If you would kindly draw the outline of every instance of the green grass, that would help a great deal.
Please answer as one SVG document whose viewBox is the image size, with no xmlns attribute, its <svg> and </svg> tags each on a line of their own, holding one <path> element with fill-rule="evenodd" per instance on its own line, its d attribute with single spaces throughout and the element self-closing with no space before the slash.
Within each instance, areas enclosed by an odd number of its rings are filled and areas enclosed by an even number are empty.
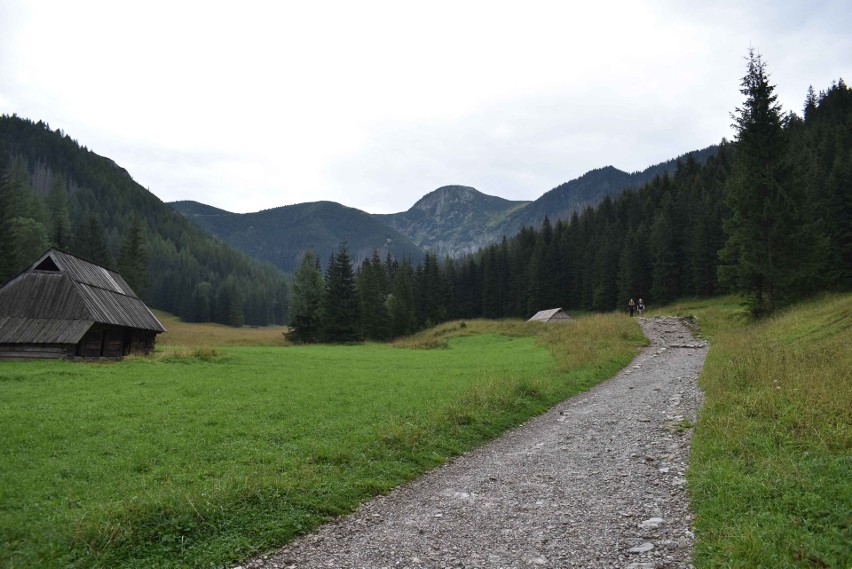
<svg viewBox="0 0 852 569">
<path fill-rule="evenodd" d="M 383 345 L 276 347 L 169 347 L 155 357 L 108 364 L 34 362 L 0 363 L 0 564 L 8 567 L 122 567 L 228 566 L 257 552 L 281 544 L 331 518 L 351 511 L 364 499 L 387 490 L 474 447 L 613 373 L 628 363 L 643 340 L 635 323 L 622 316 L 597 316 L 558 326 L 475 322 L 449 324 L 394 346 Z"/>
<path fill-rule="evenodd" d="M 697 567 L 830 567 L 847 568 L 852 566 L 852 429 L 852 294 L 824 297 L 802 303 L 772 318 L 750 323 L 735 299 L 681 303 L 670 310 L 697 315 L 703 332 L 711 338 L 712 346 L 699 382 L 707 397 L 694 433 L 688 481 L 696 528 L 695 562 Z"/>
</svg>

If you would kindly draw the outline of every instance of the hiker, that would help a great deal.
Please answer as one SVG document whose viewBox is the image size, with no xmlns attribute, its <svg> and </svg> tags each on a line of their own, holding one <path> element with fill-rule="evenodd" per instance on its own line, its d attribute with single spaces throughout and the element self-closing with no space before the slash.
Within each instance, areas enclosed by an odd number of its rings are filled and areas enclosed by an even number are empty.
<svg viewBox="0 0 852 569">
<path fill-rule="evenodd" d="M 641 318 L 645 309 L 644 301 L 640 298 L 638 302 L 637 308 L 638 310 L 638 314 Z"/>
<path fill-rule="evenodd" d="M 636 305 L 633 299 L 631 297 L 628 304 L 629 315 L 632 319 L 636 306 Z"/>
</svg>

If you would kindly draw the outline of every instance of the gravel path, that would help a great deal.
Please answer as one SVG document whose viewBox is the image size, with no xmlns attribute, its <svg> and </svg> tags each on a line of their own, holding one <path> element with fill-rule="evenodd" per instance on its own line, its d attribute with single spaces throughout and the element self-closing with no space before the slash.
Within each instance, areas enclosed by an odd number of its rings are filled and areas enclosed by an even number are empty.
<svg viewBox="0 0 852 569">
<path fill-rule="evenodd" d="M 684 479 L 691 429 L 703 396 L 695 384 L 707 351 L 705 343 L 692 337 L 684 321 L 670 317 L 639 320 L 651 344 L 614 378 L 560 404 L 504 436 L 362 506 L 352 515 L 327 525 L 276 552 L 247 562 L 245 569 L 318 568 L 429 568 L 626 567 L 630 568 L 691 567 L 692 534 Z"/>
</svg>

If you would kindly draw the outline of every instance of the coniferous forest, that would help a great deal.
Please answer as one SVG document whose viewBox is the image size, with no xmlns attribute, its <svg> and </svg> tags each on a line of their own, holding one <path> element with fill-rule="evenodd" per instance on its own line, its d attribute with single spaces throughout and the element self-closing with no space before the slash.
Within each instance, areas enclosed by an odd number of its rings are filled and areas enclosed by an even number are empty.
<svg viewBox="0 0 852 569">
<path fill-rule="evenodd" d="M 801 115 L 781 109 L 761 57 L 750 51 L 742 84 L 743 105 L 732 112 L 735 139 L 721 142 L 715 154 L 701 164 L 690 157 L 678 162 L 674 175 L 663 175 L 563 220 L 548 220 L 465 257 L 440 259 L 432 252 L 417 264 L 376 251 L 370 259 L 352 260 L 345 244 L 327 261 L 308 253 L 293 275 L 291 299 L 282 273 L 270 265 L 255 261 L 214 239 L 136 184 L 126 171 L 49 126 L 13 116 L 0 116 L 0 281 L 21 270 L 51 244 L 120 271 L 143 299 L 188 321 L 214 321 L 238 326 L 290 322 L 296 342 L 382 340 L 409 333 L 450 319 L 524 317 L 546 308 L 592 311 L 625 310 L 629 299 L 643 299 L 646 305 L 662 305 L 680 297 L 739 292 L 758 316 L 820 290 L 850 290 L 852 283 L 852 96 L 842 79 L 820 93 L 808 90 Z"/>
<path fill-rule="evenodd" d="M 803 117 L 780 110 L 761 57 L 750 52 L 742 90 L 746 102 L 732 114 L 737 139 L 722 142 L 716 154 L 702 165 L 690 159 L 678 163 L 674 176 L 660 176 L 641 187 L 604 200 L 600 205 L 554 223 L 545 218 L 540 228 L 528 227 L 513 237 L 462 258 L 440 260 L 432 253 L 414 268 L 409 262 L 375 256 L 353 269 L 344 244 L 332 258 L 323 281 L 318 262 L 311 256 L 295 275 L 292 323 L 316 322 L 293 336 L 296 341 L 350 341 L 364 338 L 378 340 L 409 333 L 449 319 L 527 317 L 539 310 L 558 307 L 586 311 L 626 310 L 629 299 L 643 299 L 646 305 L 661 305 L 684 296 L 706 297 L 731 292 L 740 293 L 757 316 L 819 291 L 852 289 L 852 93 L 842 79 L 818 95 L 810 89 L 805 100 Z M 323 311 L 352 320 L 350 327 L 335 321 L 333 330 L 322 329 Z M 318 299 L 311 305 L 300 299 L 307 289 Z M 308 283 L 325 283 L 324 297 Z"/>
<path fill-rule="evenodd" d="M 177 314 L 187 321 L 210 321 L 233 325 L 263 325 L 285 322 L 287 309 L 287 290 L 284 275 L 272 266 L 252 259 L 210 236 L 167 206 L 155 196 L 137 184 L 128 173 L 113 162 L 90 151 L 59 130 L 52 131 L 46 123 L 3 115 L 0 119 L 0 283 L 25 268 L 50 246 L 58 247 L 99 264 L 119 271 L 141 298 L 154 307 Z"/>
</svg>

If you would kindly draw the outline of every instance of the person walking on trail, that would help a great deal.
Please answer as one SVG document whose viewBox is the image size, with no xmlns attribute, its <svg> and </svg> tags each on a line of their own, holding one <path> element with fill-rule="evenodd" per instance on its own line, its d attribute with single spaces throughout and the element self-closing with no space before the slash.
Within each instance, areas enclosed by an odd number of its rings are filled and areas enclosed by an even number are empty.
<svg viewBox="0 0 852 569">
<path fill-rule="evenodd" d="M 641 318 L 645 309 L 644 301 L 640 298 L 638 301 L 637 310 L 638 310 L 638 314 Z"/>
<path fill-rule="evenodd" d="M 628 305 L 629 315 L 632 319 L 636 306 L 636 304 L 632 298 L 630 298 Z"/>
</svg>

